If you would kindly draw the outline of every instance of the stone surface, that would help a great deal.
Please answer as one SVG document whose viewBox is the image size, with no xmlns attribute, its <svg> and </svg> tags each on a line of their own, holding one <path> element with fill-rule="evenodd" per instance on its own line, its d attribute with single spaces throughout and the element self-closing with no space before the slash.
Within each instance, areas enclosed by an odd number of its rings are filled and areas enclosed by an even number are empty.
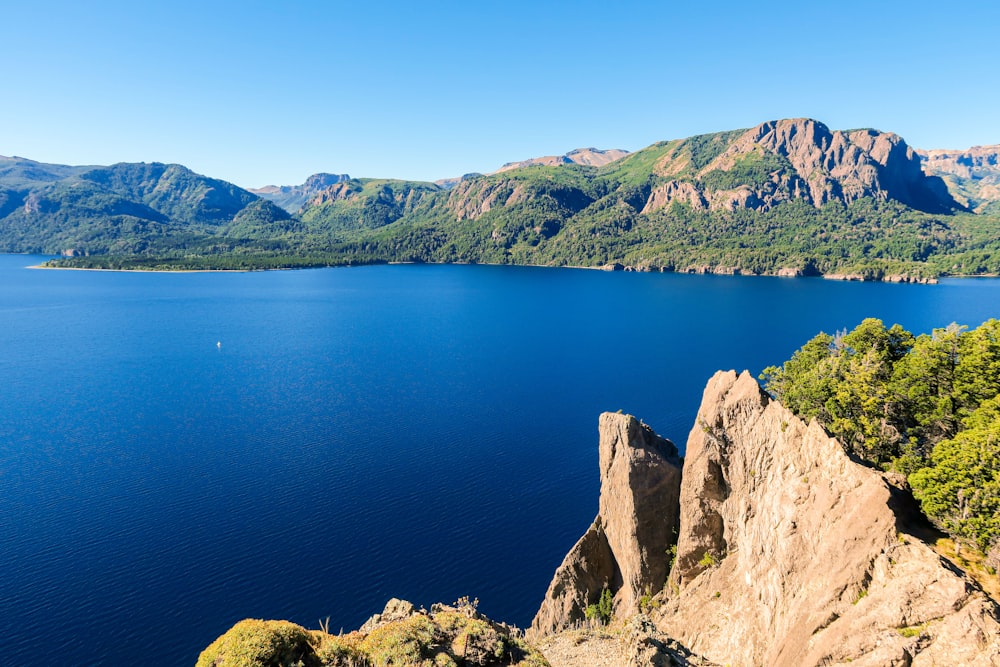
<svg viewBox="0 0 1000 667">
<path fill-rule="evenodd" d="M 670 574 L 674 592 L 655 616 L 660 629 L 696 653 L 717 662 L 751 665 L 824 665 L 850 662 L 854 665 L 1000 665 L 1000 626 L 997 607 L 969 578 L 946 563 L 910 532 L 918 533 L 920 517 L 908 493 L 894 486 L 890 477 L 851 460 L 815 421 L 808 425 L 768 398 L 749 374 L 718 373 L 709 381 L 686 451 L 676 566 Z"/>
<path fill-rule="evenodd" d="M 387 603 L 382 613 L 373 615 L 363 624 L 359 630 L 362 634 L 367 634 L 379 626 L 392 622 L 403 620 L 413 615 L 416 611 L 414 605 L 408 601 L 392 598 Z"/>
<path fill-rule="evenodd" d="M 987 555 L 986 561 L 986 565 L 996 571 L 1000 570 L 1000 541 L 998 541 L 991 549 Z"/>
<path fill-rule="evenodd" d="M 966 150 L 917 150 L 925 172 L 942 177 L 953 195 L 959 203 L 976 212 L 996 214 L 1000 209 L 1000 144 L 989 146 L 976 146 Z"/>
<path fill-rule="evenodd" d="M 617 160 L 629 154 L 629 151 L 618 149 L 609 149 L 605 150 L 593 148 L 579 148 L 560 156 L 545 156 L 507 163 L 502 166 L 494 174 L 515 169 L 532 166 L 550 166 L 564 164 L 577 164 L 597 167 L 605 165 Z"/>
<path fill-rule="evenodd" d="M 765 122 L 739 135 L 717 156 L 696 172 L 697 182 L 671 180 L 651 191 L 642 212 L 648 213 L 678 202 L 697 210 L 703 209 L 733 211 L 740 209 L 766 211 L 785 201 L 802 198 L 818 208 L 831 201 L 847 204 L 865 197 L 881 200 L 893 199 L 920 210 L 943 213 L 958 206 L 941 178 L 927 175 L 921 168 L 920 157 L 897 135 L 874 130 L 832 131 L 820 122 L 805 117 Z M 755 182 L 741 184 L 730 189 L 709 189 L 700 179 L 713 172 L 731 172 L 746 160 L 758 160 L 765 155 L 778 156 L 787 160 L 788 169 L 776 170 Z M 690 165 L 690 157 L 682 150 L 658 162 L 655 173 L 669 179 L 683 173 Z"/>
<path fill-rule="evenodd" d="M 690 652 L 678 642 L 664 635 L 646 615 L 640 614 L 630 618 L 621 632 L 622 650 L 622 664 L 626 667 L 678 667 L 711 666 L 716 664 Z"/>
<path fill-rule="evenodd" d="M 636 612 L 641 595 L 655 593 L 662 589 L 668 573 L 669 559 L 667 552 L 676 539 L 677 521 L 677 507 L 681 482 L 681 460 L 673 443 L 656 435 L 648 426 L 628 415 L 603 413 L 599 421 L 601 485 L 599 512 L 610 548 L 621 576 L 621 586 L 616 593 L 616 611 L 630 613 Z"/>
<path fill-rule="evenodd" d="M 620 575 L 601 523 L 599 515 L 588 530 L 572 548 L 556 571 L 543 602 L 532 623 L 531 631 L 538 636 L 560 631 L 583 622 L 587 605 L 597 602 L 594 591 L 599 595 L 604 586 L 620 586 Z"/>
<path fill-rule="evenodd" d="M 653 189 L 640 213 L 645 214 L 666 207 L 672 203 L 677 202 L 688 205 L 694 210 L 704 210 L 708 209 L 708 203 L 703 194 L 693 183 L 681 181 L 671 180 Z"/>
<path fill-rule="evenodd" d="M 677 501 L 680 490 L 680 460 L 673 444 L 655 434 L 649 427 L 630 415 L 604 413 L 599 419 L 601 488 L 598 518 L 571 550 L 557 570 L 532 625 L 532 633 L 542 635 L 568 628 L 584 620 L 586 607 L 597 602 L 604 586 L 615 594 L 615 613 L 627 615 L 636 612 L 641 595 L 658 593 L 665 582 L 669 563 L 667 553 L 677 529 Z"/>
<path fill-rule="evenodd" d="M 588 629 L 568 630 L 538 638 L 534 645 L 543 655 L 552 667 L 617 667 L 625 663 L 622 643 L 617 635 L 609 632 L 596 631 Z"/>
</svg>

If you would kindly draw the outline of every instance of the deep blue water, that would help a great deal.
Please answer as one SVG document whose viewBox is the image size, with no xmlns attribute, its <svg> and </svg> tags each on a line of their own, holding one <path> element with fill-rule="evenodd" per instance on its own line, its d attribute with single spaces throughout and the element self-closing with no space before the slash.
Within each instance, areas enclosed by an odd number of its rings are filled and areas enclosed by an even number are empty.
<svg viewBox="0 0 1000 667">
<path fill-rule="evenodd" d="M 716 369 L 760 369 L 783 360 L 817 331 L 850 328 L 869 315 L 922 332 L 955 321 L 973 326 L 1000 314 L 1000 280 L 950 280 L 934 286 L 843 283 L 811 279 L 750 278 L 476 266 L 386 266 L 282 272 L 163 274 L 27 270 L 39 257 L 0 256 L 0 657 L 9 665 L 193 665 L 200 650 L 242 617 L 286 618 L 314 628 L 329 615 L 332 629 L 356 627 L 394 595 L 423 605 L 477 595 L 486 614 L 527 626 L 559 561 L 596 514 L 598 486 L 596 426 L 600 411 L 624 409 L 683 446 L 706 381 Z"/>
</svg>

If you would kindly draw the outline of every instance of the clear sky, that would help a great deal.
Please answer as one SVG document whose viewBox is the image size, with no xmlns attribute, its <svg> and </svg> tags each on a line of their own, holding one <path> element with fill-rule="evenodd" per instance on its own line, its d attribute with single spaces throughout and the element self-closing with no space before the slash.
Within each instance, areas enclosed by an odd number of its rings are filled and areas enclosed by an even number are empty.
<svg viewBox="0 0 1000 667">
<path fill-rule="evenodd" d="M 809 116 L 836 128 L 873 127 L 901 134 L 912 146 L 951 149 L 1000 142 L 1000 3 L 993 1 L 737 2 L 464 0 L 460 2 L 220 1 L 9 1 L 0 6 L 0 154 L 66 164 L 106 164 L 122 161 L 177 162 L 246 187 L 300 183 L 315 171 L 432 180 L 473 171 L 490 172 L 505 162 L 585 147 L 639 149 L 656 141 L 753 125 L 774 118 Z"/>
</svg>

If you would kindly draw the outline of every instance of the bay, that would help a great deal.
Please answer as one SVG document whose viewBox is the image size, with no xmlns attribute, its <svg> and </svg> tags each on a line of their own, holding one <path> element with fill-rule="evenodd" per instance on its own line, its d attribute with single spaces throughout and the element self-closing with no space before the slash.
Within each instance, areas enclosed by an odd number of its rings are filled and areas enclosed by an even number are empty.
<svg viewBox="0 0 1000 667">
<path fill-rule="evenodd" d="M 632 412 L 683 447 L 706 381 L 718 368 L 753 371 L 782 361 L 816 332 L 851 328 L 870 315 L 921 333 L 954 321 L 972 326 L 1000 314 L 1000 280 L 955 279 L 928 286 L 794 279 L 623 273 L 521 267 L 404 265 L 257 273 L 130 273 L 30 270 L 42 257 L 0 255 L 0 653 L 10 665 L 192 665 L 200 650 L 242 617 L 285 618 L 315 629 L 328 616 L 332 629 L 353 629 L 395 596 L 423 605 L 477 596 L 485 614 L 527 626 L 555 568 L 598 510 L 597 417 L 604 410 Z"/>
</svg>

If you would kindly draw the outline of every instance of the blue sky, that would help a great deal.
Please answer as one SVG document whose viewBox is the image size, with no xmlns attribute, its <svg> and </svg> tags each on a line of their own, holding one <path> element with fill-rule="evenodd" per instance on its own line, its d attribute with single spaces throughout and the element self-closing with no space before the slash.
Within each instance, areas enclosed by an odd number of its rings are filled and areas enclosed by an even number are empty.
<svg viewBox="0 0 1000 667">
<path fill-rule="evenodd" d="M 636 150 L 656 141 L 752 125 L 774 118 L 810 116 L 836 128 L 872 127 L 899 133 L 915 147 L 954 148 L 1000 143 L 1000 3 L 988 2 L 691 2 L 488 2 L 190 2 L 62 2 L 34 0 L 3 6 L 0 51 L 4 95 L 0 105 L 0 154 L 68 164 L 104 164 L 122 161 L 177 162 L 246 187 L 299 183 L 316 171 L 429 180 L 496 168 L 504 162 L 590 146 Z"/>
</svg>

